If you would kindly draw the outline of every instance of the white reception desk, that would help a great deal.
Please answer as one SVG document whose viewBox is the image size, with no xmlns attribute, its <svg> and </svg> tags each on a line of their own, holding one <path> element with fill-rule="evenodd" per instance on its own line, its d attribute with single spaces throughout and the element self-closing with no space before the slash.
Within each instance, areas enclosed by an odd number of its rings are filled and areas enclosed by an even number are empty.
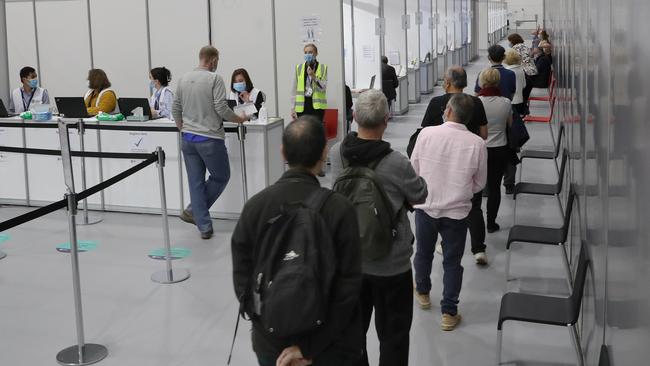
<svg viewBox="0 0 650 366">
<path fill-rule="evenodd" d="M 86 127 L 84 137 L 85 151 L 94 151 L 128 153 L 151 153 L 160 145 L 166 154 L 166 164 L 164 169 L 168 209 L 170 214 L 179 214 L 181 209 L 189 203 L 189 193 L 186 174 L 180 151 L 181 137 L 172 121 L 164 119 L 145 122 L 99 122 L 94 119 L 88 119 L 83 121 Z M 265 124 L 257 122 L 248 122 L 244 124 L 246 132 L 242 149 L 237 132 L 227 132 L 225 141 L 229 156 L 231 175 L 228 186 L 211 210 L 213 218 L 238 219 L 245 200 L 243 186 L 241 156 L 245 153 L 248 198 L 278 180 L 284 172 L 285 165 L 280 152 L 284 121 L 278 118 L 272 118 Z M 61 157 L 51 156 L 0 152 L 0 203 L 33 206 L 41 206 L 62 199 L 65 192 Z M 97 194 L 90 197 L 88 201 L 90 209 L 140 213 L 160 213 L 160 200 L 157 170 L 154 164 Z M 57 122 L 34 122 L 13 118 L 0 118 L 0 146 L 7 146 L 60 150 L 58 129 L 41 127 L 55 126 Z M 87 188 L 125 171 L 142 160 L 85 158 Z M 73 166 L 76 191 L 81 193 L 81 157 L 73 157 Z M 80 137 L 77 129 L 69 128 L 71 150 L 80 151 Z M 21 123 L 26 127 L 8 127 L 1 125 L 6 122 Z M 237 124 L 226 122 L 225 127 L 233 131 Z M 90 129 L 98 125 L 103 127 L 115 129 Z"/>
</svg>

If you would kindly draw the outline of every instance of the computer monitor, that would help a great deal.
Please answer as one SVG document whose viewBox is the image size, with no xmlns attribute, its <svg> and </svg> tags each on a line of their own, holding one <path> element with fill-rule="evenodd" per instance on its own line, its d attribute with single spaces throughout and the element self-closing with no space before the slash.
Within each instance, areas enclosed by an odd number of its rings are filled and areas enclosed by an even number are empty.
<svg viewBox="0 0 650 366">
<path fill-rule="evenodd" d="M 375 79 L 376 81 L 376 75 L 374 75 L 371 77 L 369 89 L 374 89 Z"/>
<path fill-rule="evenodd" d="M 133 115 L 132 111 L 138 107 L 142 107 L 143 111 L 143 115 L 147 116 L 149 119 L 153 119 L 151 109 L 148 98 L 118 98 L 118 104 L 120 113 L 126 117 Z"/>
<path fill-rule="evenodd" d="M 56 97 L 55 99 L 56 105 L 60 115 L 66 118 L 87 118 L 92 117 L 88 114 L 86 105 L 83 97 Z"/>
<path fill-rule="evenodd" d="M 0 118 L 4 118 L 17 116 L 19 114 L 12 113 L 8 113 L 7 109 L 6 108 L 1 98 L 0 100 Z"/>
</svg>

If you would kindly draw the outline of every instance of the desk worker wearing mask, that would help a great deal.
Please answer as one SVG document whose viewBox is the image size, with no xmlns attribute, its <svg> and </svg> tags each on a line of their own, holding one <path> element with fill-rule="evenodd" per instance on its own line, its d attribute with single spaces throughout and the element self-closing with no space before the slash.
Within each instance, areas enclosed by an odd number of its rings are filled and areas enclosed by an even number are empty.
<svg viewBox="0 0 650 366">
<path fill-rule="evenodd" d="M 21 113 L 29 110 L 31 106 L 41 104 L 49 104 L 49 95 L 46 89 L 39 87 L 39 82 L 36 71 L 34 68 L 27 66 L 20 69 L 20 77 L 22 86 L 12 91 L 12 96 L 9 101 L 9 111 L 13 113 Z"/>
<path fill-rule="evenodd" d="M 90 69 L 88 75 L 88 85 L 89 89 L 85 95 L 84 99 L 87 109 L 88 114 L 93 116 L 98 114 L 100 112 L 109 113 L 113 113 L 117 112 L 117 96 L 114 90 L 110 88 L 111 84 L 105 72 L 101 69 Z"/>
<path fill-rule="evenodd" d="M 150 70 L 150 86 L 151 96 L 149 101 L 153 118 L 163 117 L 164 118 L 172 119 L 171 114 L 172 105 L 174 96 L 172 91 L 168 86 L 171 79 L 171 72 L 164 67 L 158 67 Z"/>
<path fill-rule="evenodd" d="M 226 101 L 226 88 L 222 77 L 216 74 L 219 58 L 219 51 L 211 46 L 204 46 L 199 53 L 199 66 L 181 77 L 178 84 L 172 110 L 172 114 L 177 127 L 182 133 L 182 151 L 187 173 L 191 204 L 180 214 L 180 219 L 197 226 L 202 239 L 210 239 L 213 234 L 213 227 L 209 209 L 224 191 L 230 178 L 230 170 L 228 154 L 225 143 L 224 120 L 239 123 L 247 121 L 247 117 L 237 115 L 229 107 Z M 206 181 L 206 170 L 210 173 Z"/>
<path fill-rule="evenodd" d="M 264 93 L 260 90 L 254 87 L 248 72 L 245 69 L 241 68 L 234 71 L 231 78 L 231 90 L 228 99 L 236 101 L 236 105 L 239 105 L 247 103 L 253 103 L 258 111 L 262 106 L 265 101 Z M 257 116 L 257 112 L 253 115 Z"/>
<path fill-rule="evenodd" d="M 304 63 L 296 65 L 293 90 L 294 95 L 292 112 L 291 116 L 294 120 L 299 117 L 305 115 L 313 115 L 323 122 L 324 113 L 327 108 L 327 80 L 328 66 L 317 61 L 318 51 L 317 47 L 312 43 L 304 45 Z"/>
</svg>

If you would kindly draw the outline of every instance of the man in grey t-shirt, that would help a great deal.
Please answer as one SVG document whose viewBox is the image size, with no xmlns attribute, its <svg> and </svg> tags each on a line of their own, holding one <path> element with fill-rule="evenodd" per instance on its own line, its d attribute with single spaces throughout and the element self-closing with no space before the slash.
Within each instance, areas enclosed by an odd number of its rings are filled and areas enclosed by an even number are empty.
<svg viewBox="0 0 650 366">
<path fill-rule="evenodd" d="M 223 79 L 215 73 L 219 59 L 219 51 L 211 46 L 204 46 L 199 53 L 200 64 L 196 69 L 182 76 L 178 83 L 172 113 L 177 126 L 182 134 L 182 150 L 188 176 L 191 204 L 181 213 L 181 220 L 197 225 L 203 239 L 210 239 L 213 234 L 212 222 L 209 213 L 209 209 L 223 192 L 230 178 L 229 160 L 225 143 L 225 131 L 223 125 L 224 120 L 239 123 L 245 122 L 247 118 L 235 114 L 229 107 L 226 101 L 226 89 Z M 210 175 L 205 181 L 206 168 Z"/>
</svg>

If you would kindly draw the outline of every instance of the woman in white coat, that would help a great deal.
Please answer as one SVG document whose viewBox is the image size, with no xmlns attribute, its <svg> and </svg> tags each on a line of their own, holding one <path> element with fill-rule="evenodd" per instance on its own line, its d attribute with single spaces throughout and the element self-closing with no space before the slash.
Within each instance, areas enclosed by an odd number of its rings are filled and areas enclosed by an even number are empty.
<svg viewBox="0 0 650 366">
<path fill-rule="evenodd" d="M 246 69 L 241 68 L 234 71 L 231 78 L 231 90 L 228 99 L 236 102 L 236 106 L 247 103 L 253 103 L 257 109 L 259 111 L 265 101 L 264 93 L 260 90 L 254 87 L 250 77 Z M 258 113 L 255 113 L 254 116 L 257 117 Z"/>
<path fill-rule="evenodd" d="M 506 51 L 504 63 L 505 68 L 514 72 L 516 77 L 516 91 L 512 100 L 512 108 L 520 115 L 525 115 L 526 110 L 523 97 L 523 91 L 526 85 L 526 75 L 523 67 L 521 63 L 522 59 L 517 50 L 511 48 Z"/>
<path fill-rule="evenodd" d="M 150 90 L 151 94 L 149 101 L 153 118 L 165 118 L 172 119 L 171 112 L 174 95 L 169 87 L 169 83 L 171 80 L 171 73 L 166 67 L 158 67 L 150 70 Z"/>
</svg>

